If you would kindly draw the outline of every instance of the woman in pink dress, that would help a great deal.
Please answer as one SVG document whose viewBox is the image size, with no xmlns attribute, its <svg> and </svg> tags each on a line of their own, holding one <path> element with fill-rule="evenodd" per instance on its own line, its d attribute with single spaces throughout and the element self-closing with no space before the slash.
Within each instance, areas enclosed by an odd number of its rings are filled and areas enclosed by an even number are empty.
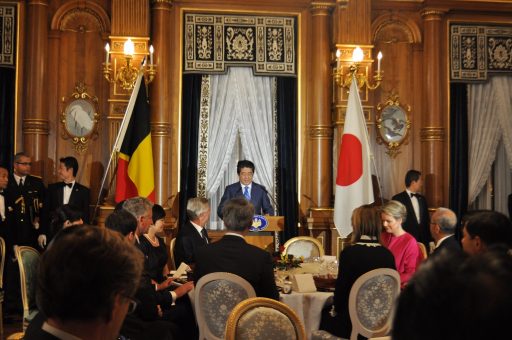
<svg viewBox="0 0 512 340">
<path fill-rule="evenodd" d="M 402 222 L 405 221 L 407 213 L 404 205 L 397 201 L 391 200 L 384 205 L 381 210 L 381 219 L 384 230 L 381 239 L 383 245 L 389 249 L 394 256 L 396 268 L 400 275 L 401 283 L 402 289 L 412 276 L 416 270 L 420 253 L 416 239 L 402 228 Z"/>
</svg>

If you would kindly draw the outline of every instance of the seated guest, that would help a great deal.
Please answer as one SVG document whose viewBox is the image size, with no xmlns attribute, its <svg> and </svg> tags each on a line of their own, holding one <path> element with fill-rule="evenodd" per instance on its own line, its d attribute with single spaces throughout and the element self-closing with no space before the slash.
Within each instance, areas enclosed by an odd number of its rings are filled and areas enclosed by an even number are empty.
<svg viewBox="0 0 512 340">
<path fill-rule="evenodd" d="M 384 230 L 382 234 L 382 244 L 394 254 L 396 268 L 400 275 L 401 283 L 402 289 L 414 273 L 421 258 L 418 245 L 416 239 L 410 234 L 404 231 L 401 224 L 406 219 L 407 215 L 405 206 L 401 203 L 397 201 L 391 200 L 384 205 L 381 209 L 381 219 Z"/>
<path fill-rule="evenodd" d="M 210 208 L 208 200 L 204 198 L 196 197 L 188 200 L 187 205 L 187 215 L 189 219 L 178 232 L 174 251 L 176 267 L 178 266 L 183 262 L 189 265 L 194 265 L 196 249 L 205 245 L 208 244 L 208 235 L 204 225 L 209 221 L 210 213 Z"/>
<path fill-rule="evenodd" d="M 198 249 L 196 253 L 196 263 L 194 274 L 196 283 L 203 275 L 215 272 L 227 272 L 235 274 L 247 280 L 253 287 L 258 297 L 265 297 L 278 300 L 279 296 L 274 279 L 273 266 L 271 255 L 267 252 L 255 246 L 248 244 L 244 238 L 252 224 L 254 209 L 253 204 L 243 198 L 234 198 L 225 203 L 222 213 L 227 231 L 221 240 Z"/>
<path fill-rule="evenodd" d="M 148 275 L 143 273 L 140 284 L 134 297 L 139 301 L 135 311 L 127 316 L 121 328 L 120 334 L 127 339 L 140 340 L 149 338 L 154 339 L 171 340 L 173 334 L 179 334 L 177 327 L 172 323 L 162 319 L 162 308 L 158 303 L 158 297 L 153 285 Z M 114 230 L 120 233 L 129 243 L 134 244 L 135 240 L 135 232 L 137 228 L 137 221 L 133 215 L 123 209 L 116 210 L 106 218 L 105 223 L 106 228 Z"/>
<path fill-rule="evenodd" d="M 169 278 L 160 283 L 152 282 L 149 275 L 149 271 L 145 268 L 143 276 L 143 283 L 138 291 L 143 295 L 140 300 L 156 298 L 156 305 L 160 305 L 161 311 L 159 315 L 162 319 L 171 321 L 179 326 L 184 338 L 195 338 L 197 329 L 193 312 L 187 293 L 193 289 L 193 281 L 188 282 L 171 291 L 167 290 L 173 282 L 173 278 Z M 123 208 L 133 215 L 137 221 L 137 227 L 135 233 L 135 245 L 141 250 L 141 245 L 140 241 L 143 234 L 147 232 L 152 222 L 152 211 L 153 203 L 146 198 L 140 197 L 134 197 L 126 200 L 123 204 Z M 148 317 L 149 313 L 140 312 L 143 317 Z"/>
<path fill-rule="evenodd" d="M 226 187 L 217 210 L 218 216 L 223 220 L 223 207 L 226 202 L 232 198 L 237 197 L 244 197 L 253 204 L 255 210 L 255 214 L 262 215 L 266 214 L 270 215 L 274 215 L 274 210 L 269 199 L 267 189 L 263 186 L 257 183 L 253 182 L 253 178 L 255 167 L 251 161 L 247 160 L 242 160 L 237 163 L 237 173 L 239 177 L 239 182 L 231 184 Z"/>
<path fill-rule="evenodd" d="M 479 253 L 469 257 L 462 252 L 454 253 L 444 252 L 424 263 L 399 296 L 393 327 L 392 336 L 393 340 L 424 340 L 439 339 L 460 340 L 505 339 L 510 338 L 510 330 L 506 326 L 510 321 L 510 309 L 512 305 L 512 257 L 503 249 L 493 246 L 485 252 Z"/>
<path fill-rule="evenodd" d="M 143 237 L 140 238 L 140 243 L 139 247 L 145 255 L 145 268 L 151 279 L 156 283 L 160 283 L 167 279 L 167 275 L 169 274 L 169 269 L 167 264 L 168 258 L 167 248 L 163 239 L 157 236 L 157 233 L 163 232 L 165 213 L 164 209 L 159 204 L 154 204 L 152 208 L 152 216 L 153 224 L 150 225 L 147 233 L 143 234 Z"/>
<path fill-rule="evenodd" d="M 320 328 L 327 331 L 332 334 L 346 339 L 350 338 L 352 327 L 349 313 L 348 302 L 351 288 L 355 281 L 362 275 L 374 269 L 381 268 L 388 268 L 395 269 L 395 261 L 392 253 L 380 244 L 381 226 L 380 216 L 377 208 L 367 205 L 357 208 L 353 211 L 351 220 L 353 229 L 352 238 L 353 245 L 344 249 L 340 254 L 339 259 L 339 271 L 334 294 L 334 305 L 323 310 Z"/>
<path fill-rule="evenodd" d="M 463 249 L 465 252 L 471 255 L 482 252 L 492 245 L 497 244 L 503 244 L 511 249 L 512 245 L 512 225 L 510 219 L 503 214 L 495 211 L 479 211 L 471 213 L 463 219 L 466 221 L 463 230 L 463 237 L 461 241 Z"/>
<path fill-rule="evenodd" d="M 42 326 L 27 332 L 23 339 L 116 339 L 125 316 L 135 307 L 134 297 L 143 268 L 143 259 L 139 251 L 118 234 L 104 228 L 88 226 L 78 226 L 62 230 L 56 237 L 52 246 L 42 256 L 38 271 L 37 294 L 36 296 L 38 307 L 47 318 Z"/>
<path fill-rule="evenodd" d="M 435 246 L 433 254 L 437 254 L 444 249 L 448 251 L 461 251 L 461 247 L 459 243 L 455 238 L 454 234 L 457 223 L 457 217 L 453 211 L 449 209 L 445 208 L 438 208 L 432 216 L 432 221 L 430 224 L 430 229 L 431 235 L 435 242 Z"/>
</svg>

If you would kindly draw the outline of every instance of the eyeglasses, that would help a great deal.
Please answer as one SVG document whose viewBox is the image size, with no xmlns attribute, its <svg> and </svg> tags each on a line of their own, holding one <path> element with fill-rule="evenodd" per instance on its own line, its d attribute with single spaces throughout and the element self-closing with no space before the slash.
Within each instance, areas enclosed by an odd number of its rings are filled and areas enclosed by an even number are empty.
<svg viewBox="0 0 512 340">
<path fill-rule="evenodd" d="M 16 164 L 27 166 L 31 166 L 31 162 L 16 162 Z"/>
</svg>

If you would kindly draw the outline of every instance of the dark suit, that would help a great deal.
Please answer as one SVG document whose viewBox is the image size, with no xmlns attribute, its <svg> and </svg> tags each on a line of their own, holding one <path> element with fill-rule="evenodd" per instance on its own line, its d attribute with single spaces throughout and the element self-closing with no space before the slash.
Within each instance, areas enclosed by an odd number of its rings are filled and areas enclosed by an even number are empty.
<svg viewBox="0 0 512 340">
<path fill-rule="evenodd" d="M 429 250 L 429 242 L 433 239 L 431 239 L 429 226 L 430 222 L 430 218 L 428 210 L 428 206 L 425 197 L 421 195 L 417 196 L 418 201 L 419 205 L 421 223 L 418 223 L 414 209 L 412 203 L 411 198 L 406 191 L 400 193 L 393 196 L 392 199 L 401 202 L 406 208 L 407 212 L 407 216 L 406 220 L 402 222 L 402 226 L 404 230 L 412 235 L 417 241 L 422 242 Z"/>
<path fill-rule="evenodd" d="M 45 188 L 43 182 L 40 178 L 34 176 L 28 175 L 25 178 L 23 187 L 19 187 L 13 175 L 10 173 L 8 186 L 5 190 L 5 197 L 9 214 L 9 225 L 6 231 L 6 242 L 10 245 L 26 245 L 39 249 L 37 242 L 38 236 L 43 233 L 44 225 L 46 222 L 46 218 L 44 206 Z M 33 223 L 38 217 L 40 228 L 36 230 Z"/>
<path fill-rule="evenodd" d="M 177 267 L 183 262 L 190 264 L 195 263 L 195 254 L 197 249 L 206 245 L 207 243 L 198 232 L 191 222 L 187 221 L 183 226 L 178 232 L 174 251 L 175 261 Z"/>
<path fill-rule="evenodd" d="M 32 327 L 29 332 L 28 329 L 25 334 L 23 339 L 28 340 L 56 340 L 61 339 L 47 332 L 40 327 L 43 325 L 38 325 L 40 326 L 36 328 Z M 29 327 L 30 329 L 30 324 Z"/>
<path fill-rule="evenodd" d="M 461 250 L 461 246 L 459 242 L 455 239 L 454 235 L 452 235 L 447 238 L 443 240 L 443 241 L 439 246 L 435 248 L 433 254 L 435 254 L 439 253 L 444 249 L 451 252 L 460 252 Z"/>
<path fill-rule="evenodd" d="M 258 297 L 266 297 L 278 300 L 279 296 L 274 279 L 272 259 L 269 253 L 255 246 L 249 244 L 242 238 L 235 235 L 225 235 L 221 240 L 198 249 L 196 253 L 196 264 L 194 272 L 195 282 L 198 282 L 201 277 L 207 274 L 217 272 L 227 272 L 235 274 L 247 280 L 253 287 Z"/>
<path fill-rule="evenodd" d="M 84 223 L 88 224 L 89 222 L 90 189 L 86 187 L 75 181 L 74 186 L 73 184 L 71 195 L 70 195 L 68 204 L 73 206 L 77 208 L 82 214 Z M 63 205 L 64 191 L 65 182 L 58 182 L 58 183 L 49 184 L 46 197 L 46 206 L 49 212 L 49 216 L 56 210 Z"/>
<path fill-rule="evenodd" d="M 251 191 L 250 193 L 251 197 L 250 201 L 254 206 L 255 210 L 255 214 L 260 215 L 274 215 L 274 210 L 270 202 L 267 191 L 265 187 L 254 182 L 252 182 L 251 187 Z M 244 197 L 241 183 L 237 182 L 227 186 L 222 197 L 219 205 L 217 211 L 218 216 L 222 219 L 222 209 L 225 203 L 229 200 L 235 197 Z"/>
</svg>

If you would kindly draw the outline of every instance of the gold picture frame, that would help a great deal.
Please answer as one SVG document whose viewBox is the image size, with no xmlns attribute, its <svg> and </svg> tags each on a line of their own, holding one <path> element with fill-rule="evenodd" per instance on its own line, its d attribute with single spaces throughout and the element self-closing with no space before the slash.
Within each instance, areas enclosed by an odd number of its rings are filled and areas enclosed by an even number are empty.
<svg viewBox="0 0 512 340">
<path fill-rule="evenodd" d="M 399 150 L 402 145 L 406 145 L 408 142 L 408 136 L 411 123 L 409 118 L 410 116 L 411 109 L 410 105 L 404 105 L 399 102 L 399 96 L 396 94 L 391 94 L 385 103 L 378 104 L 376 117 L 377 137 L 378 144 L 383 144 L 389 149 L 385 152 L 392 158 L 395 158 L 401 151 Z"/>
<path fill-rule="evenodd" d="M 99 118 L 98 109 L 98 98 L 89 94 L 83 82 L 78 82 L 73 93 L 67 97 L 62 97 L 63 109 L 61 116 L 61 121 L 63 128 L 62 137 L 65 139 L 71 139 L 75 149 L 79 154 L 83 153 L 87 150 L 89 140 L 95 140 L 99 134 L 97 130 Z"/>
</svg>

